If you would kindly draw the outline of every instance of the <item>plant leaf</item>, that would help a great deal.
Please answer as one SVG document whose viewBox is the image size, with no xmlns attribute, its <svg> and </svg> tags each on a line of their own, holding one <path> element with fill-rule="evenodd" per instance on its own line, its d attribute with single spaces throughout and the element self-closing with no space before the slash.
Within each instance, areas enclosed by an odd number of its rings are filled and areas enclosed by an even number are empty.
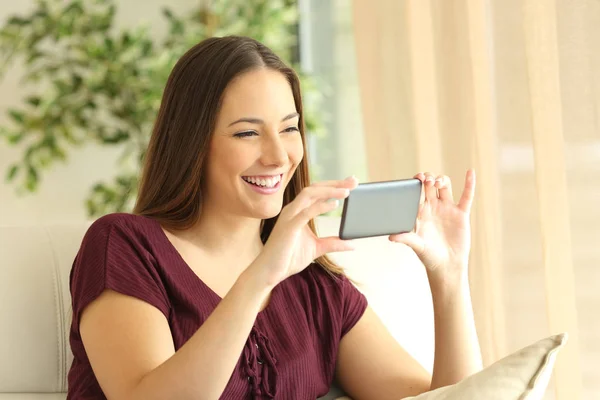
<svg viewBox="0 0 600 400">
<path fill-rule="evenodd" d="M 24 136 L 24 132 L 17 132 L 19 133 L 8 134 L 8 137 L 7 137 L 9 144 L 14 145 L 18 144 L 19 143 L 23 140 Z"/>
<path fill-rule="evenodd" d="M 22 27 L 30 23 L 32 21 L 29 19 L 18 16 L 13 16 L 8 19 L 7 24 L 10 25 Z"/>
<path fill-rule="evenodd" d="M 140 25 L 124 29 L 115 25 L 117 0 L 34 0 L 33 12 L 10 19 L 0 27 L 0 76 L 10 63 L 18 60 L 24 63 L 23 82 L 50 89 L 23 98 L 21 107 L 6 112 L 16 129 L 0 126 L 0 136 L 5 137 L 10 145 L 32 140 L 22 151 L 22 160 L 15 176 L 19 177 L 19 190 L 33 191 L 39 186 L 43 172 L 56 161 L 65 159 L 72 148 L 92 142 L 118 146 L 124 156 L 116 165 L 122 170 L 114 180 L 94 186 L 85 204 L 92 216 L 119 210 L 128 211 L 137 192 L 138 171 L 142 165 L 155 118 L 159 109 L 165 84 L 174 65 L 189 48 L 211 35 L 244 35 L 261 40 L 289 64 L 297 46 L 297 9 L 295 0 L 225 0 L 202 2 L 186 13 L 176 14 L 168 6 L 161 9 L 168 26 L 165 38 L 157 42 L 151 27 Z M 315 132 L 320 131 L 324 111 L 318 106 L 322 85 L 302 86 L 306 101 L 305 114 L 306 124 Z M 13 173 L 11 168 L 7 168 L 7 175 Z"/>
<path fill-rule="evenodd" d="M 26 103 L 34 107 L 38 107 L 41 103 L 41 98 L 38 96 L 31 96 L 25 99 Z"/>
<path fill-rule="evenodd" d="M 39 175 L 37 169 L 35 168 L 31 165 L 29 165 L 27 169 L 27 174 L 25 184 L 25 188 L 30 192 L 35 192 L 38 186 L 39 182 Z"/>
<path fill-rule="evenodd" d="M 20 167 L 18 164 L 13 164 L 9 169 L 7 174 L 6 175 L 6 181 L 9 182 L 13 181 L 19 171 Z"/>
<path fill-rule="evenodd" d="M 11 108 L 8 112 L 12 120 L 16 123 L 20 125 L 23 125 L 25 121 L 25 114 L 21 111 L 16 110 Z"/>
</svg>

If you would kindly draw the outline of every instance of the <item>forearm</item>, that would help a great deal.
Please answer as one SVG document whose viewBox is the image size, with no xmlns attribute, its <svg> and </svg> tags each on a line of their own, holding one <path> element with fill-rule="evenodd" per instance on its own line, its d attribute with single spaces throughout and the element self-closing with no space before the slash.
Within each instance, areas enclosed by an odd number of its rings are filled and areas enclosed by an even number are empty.
<svg viewBox="0 0 600 400">
<path fill-rule="evenodd" d="M 463 275 L 454 279 L 440 279 L 430 276 L 430 283 L 433 301 L 435 330 L 435 354 L 431 390 L 453 384 L 481 370 L 482 366 L 481 353 L 475 325 L 467 273 L 466 270 Z"/>
<path fill-rule="evenodd" d="M 137 386 L 131 398 L 138 399 L 175 399 L 179 400 L 192 399 L 216 399 L 220 397 L 229 380 L 242 351 L 258 313 L 270 290 L 253 270 L 248 269 L 238 279 L 210 316 L 189 340 L 169 359 L 143 378 Z"/>
</svg>

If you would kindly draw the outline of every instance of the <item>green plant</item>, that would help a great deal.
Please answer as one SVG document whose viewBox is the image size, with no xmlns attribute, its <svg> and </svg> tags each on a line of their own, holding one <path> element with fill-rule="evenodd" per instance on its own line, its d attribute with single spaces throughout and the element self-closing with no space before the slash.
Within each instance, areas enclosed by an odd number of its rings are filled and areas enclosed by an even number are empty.
<svg viewBox="0 0 600 400">
<path fill-rule="evenodd" d="M 294 0 L 219 0 L 200 6 L 183 16 L 177 15 L 167 8 L 162 11 L 169 28 L 166 37 L 160 42 L 153 40 L 147 25 L 118 30 L 115 26 L 116 5 L 114 0 L 37 0 L 35 8 L 27 15 L 10 17 L 0 29 L 0 76 L 11 64 L 20 63 L 24 66 L 23 84 L 34 93 L 24 99 L 22 106 L 8 110 L 11 122 L 8 126 L 0 126 L 0 135 L 8 144 L 22 146 L 24 150 L 22 159 L 10 167 L 6 174 L 7 181 L 15 183 L 21 192 L 34 192 L 39 187 L 43 171 L 60 162 L 66 162 L 70 152 L 86 144 L 93 142 L 122 149 L 119 165 L 119 173 L 112 182 L 96 182 L 85 202 L 91 218 L 111 212 L 130 211 L 137 193 L 138 174 L 166 80 L 176 60 L 190 47 L 206 37 L 234 34 L 253 37 L 265 43 L 286 61 L 294 65 L 293 50 L 297 43 L 295 31 L 298 17 Z M 317 110 L 320 97 L 309 77 L 301 75 L 307 104 L 307 128 L 313 134 L 318 134 L 321 126 Z"/>
</svg>

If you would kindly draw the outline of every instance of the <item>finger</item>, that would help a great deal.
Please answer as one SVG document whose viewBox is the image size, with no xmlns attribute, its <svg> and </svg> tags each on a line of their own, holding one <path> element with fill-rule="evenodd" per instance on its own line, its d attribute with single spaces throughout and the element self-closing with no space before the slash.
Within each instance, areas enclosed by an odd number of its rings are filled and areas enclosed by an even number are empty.
<svg viewBox="0 0 600 400">
<path fill-rule="evenodd" d="M 424 186 L 425 188 L 424 182 L 426 177 L 424 173 L 422 172 L 418 172 L 420 173 L 415 174 L 413 178 L 413 179 L 417 179 L 421 181 L 421 189 L 419 203 L 419 210 L 424 205 L 425 199 L 425 193 Z"/>
<path fill-rule="evenodd" d="M 343 187 L 321 186 L 311 186 L 302 190 L 297 197 L 311 199 L 312 202 L 320 200 L 335 199 L 342 199 L 348 196 L 350 192 L 350 189 Z"/>
<path fill-rule="evenodd" d="M 438 197 L 437 189 L 434 185 L 435 181 L 435 177 L 430 173 L 428 172 L 424 175 L 426 176 L 424 184 L 425 201 L 433 204 L 437 203 Z"/>
<path fill-rule="evenodd" d="M 410 247 L 417 255 L 422 253 L 424 249 L 424 241 L 420 236 L 413 232 L 406 232 L 408 233 L 395 234 L 389 236 L 389 240 L 393 242 L 400 243 L 404 244 Z"/>
<path fill-rule="evenodd" d="M 324 200 L 318 201 L 311 205 L 299 211 L 292 219 L 294 225 L 301 226 L 307 224 L 310 220 L 315 218 L 320 215 L 331 211 L 335 209 L 339 206 L 340 202 L 336 199 L 337 200 Z"/>
<path fill-rule="evenodd" d="M 419 173 L 414 176 L 414 179 L 417 179 L 421 181 L 421 189 L 419 201 L 419 209 L 420 211 L 423 206 L 425 201 L 425 186 L 424 184 L 425 176 L 423 173 Z"/>
<path fill-rule="evenodd" d="M 458 204 L 458 206 L 462 211 L 466 212 L 470 212 L 471 207 L 473 202 L 476 182 L 476 175 L 474 169 L 469 169 L 466 174 L 465 183 L 462 195 Z"/>
<path fill-rule="evenodd" d="M 350 176 L 342 180 L 333 180 L 317 182 L 312 185 L 313 186 L 323 187 L 324 186 L 341 188 L 345 188 L 352 189 L 358 185 L 358 179 L 354 176 Z"/>
<path fill-rule="evenodd" d="M 424 182 L 424 181 L 426 177 L 424 173 L 422 172 L 417 173 L 413 178 L 416 179 L 418 179 L 422 182 Z"/>
<path fill-rule="evenodd" d="M 349 188 L 340 188 L 328 186 L 311 186 L 302 190 L 298 196 L 287 206 L 287 212 L 294 216 L 311 206 L 317 202 L 330 199 L 345 199 L 349 194 Z"/>
<path fill-rule="evenodd" d="M 356 248 L 355 242 L 352 240 L 343 240 L 338 237 L 330 236 L 332 237 L 318 238 L 317 241 L 317 258 L 325 254 L 333 252 L 337 252 L 350 251 Z"/>
<path fill-rule="evenodd" d="M 445 201 L 453 202 L 453 196 L 452 192 L 451 181 L 449 177 L 445 175 L 441 175 L 436 178 L 435 185 L 438 191 L 438 196 L 440 200 Z"/>
</svg>

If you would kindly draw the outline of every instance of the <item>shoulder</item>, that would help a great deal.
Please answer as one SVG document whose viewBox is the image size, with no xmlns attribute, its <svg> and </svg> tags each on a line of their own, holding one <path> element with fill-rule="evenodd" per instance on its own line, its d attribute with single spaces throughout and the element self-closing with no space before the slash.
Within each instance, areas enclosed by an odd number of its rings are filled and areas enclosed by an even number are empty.
<svg viewBox="0 0 600 400">
<path fill-rule="evenodd" d="M 130 267 L 134 263 L 142 264 L 147 267 L 160 268 L 158 259 L 162 256 L 165 250 L 163 240 L 165 236 L 159 223 L 148 217 L 124 213 L 112 213 L 100 217 L 92 223 L 83 237 L 80 248 L 76 257 L 76 266 L 85 260 L 85 264 L 95 263 L 99 264 L 112 265 L 116 268 L 123 268 Z"/>
<path fill-rule="evenodd" d="M 80 248 L 77 255 L 76 260 L 80 260 L 81 258 L 92 259 L 106 258 L 112 253 L 122 253 L 124 249 L 130 249 L 148 247 L 147 245 L 150 241 L 147 239 L 152 231 L 152 223 L 157 224 L 157 223 L 145 217 L 123 213 L 112 213 L 100 217 L 92 222 L 83 236 Z"/>
<path fill-rule="evenodd" d="M 88 230 L 88 232 L 108 232 L 114 229 L 117 229 L 123 231 L 138 232 L 142 232 L 149 229 L 151 225 L 157 223 L 146 217 L 127 213 L 111 213 L 100 217 L 94 221 L 93 221 Z"/>
<path fill-rule="evenodd" d="M 113 213 L 102 216 L 93 221 L 87 230 L 83 238 L 82 246 L 91 245 L 95 247 L 99 245 L 108 245 L 108 241 L 128 241 L 135 242 L 152 236 L 158 227 L 158 223 L 146 217 L 132 214 L 122 213 Z"/>
<path fill-rule="evenodd" d="M 331 272 L 321 265 L 316 262 L 314 262 L 302 272 L 306 272 L 307 278 L 311 280 L 315 283 L 323 286 L 327 288 L 332 288 L 336 290 L 340 289 L 347 284 L 351 284 L 350 280 L 344 273 L 340 274 L 335 273 Z"/>
<path fill-rule="evenodd" d="M 314 299 L 323 300 L 330 304 L 343 301 L 344 294 L 347 285 L 351 283 L 345 274 L 334 274 L 327 270 L 319 264 L 315 262 L 310 265 L 304 270 L 295 276 L 294 286 L 298 286 L 309 292 Z"/>
<path fill-rule="evenodd" d="M 107 267 L 116 268 L 125 268 L 138 260 L 148 265 L 154 264 L 155 243 L 158 237 L 157 232 L 160 228 L 158 223 L 146 217 L 123 213 L 112 213 L 98 218 L 90 225 L 82 239 L 81 245 L 76 255 L 73 270 L 78 272 L 92 269 L 97 270 L 103 270 Z"/>
<path fill-rule="evenodd" d="M 162 269 L 156 258 L 156 240 L 159 227 L 158 223 L 145 217 L 122 213 L 115 213 L 100 217 L 91 224 L 83 238 L 81 246 L 75 257 L 70 275 L 70 286 L 73 304 L 77 318 L 82 310 L 105 290 L 109 289 L 127 295 L 139 298 L 157 307 L 167 315 L 168 303 L 165 286 L 162 277 Z"/>
</svg>

